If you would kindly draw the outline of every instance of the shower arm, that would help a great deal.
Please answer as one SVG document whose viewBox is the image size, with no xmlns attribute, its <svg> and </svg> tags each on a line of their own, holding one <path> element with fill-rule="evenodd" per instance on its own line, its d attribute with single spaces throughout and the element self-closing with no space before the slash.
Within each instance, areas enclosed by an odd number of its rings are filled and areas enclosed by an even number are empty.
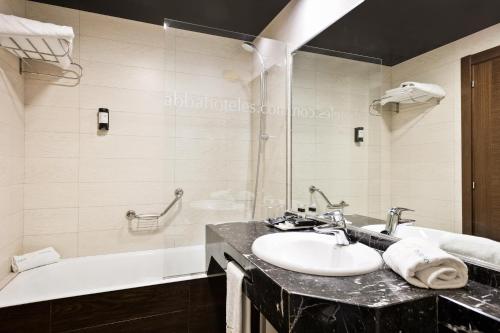
<svg viewBox="0 0 500 333">
<path fill-rule="evenodd" d="M 320 189 L 313 185 L 312 184 L 309 188 L 309 191 L 311 194 L 315 194 L 313 193 L 318 192 L 323 198 L 326 201 L 327 205 L 326 207 L 329 209 L 343 209 L 346 207 L 350 205 L 343 200 L 341 201 L 337 204 L 332 204 L 331 202 L 324 193 L 324 192 L 320 190 Z"/>
</svg>

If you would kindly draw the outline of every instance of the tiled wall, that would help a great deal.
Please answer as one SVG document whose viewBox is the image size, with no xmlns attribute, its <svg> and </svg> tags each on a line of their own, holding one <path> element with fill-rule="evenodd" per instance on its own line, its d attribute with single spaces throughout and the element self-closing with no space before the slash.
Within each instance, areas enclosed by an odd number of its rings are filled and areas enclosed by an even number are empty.
<svg viewBox="0 0 500 333">
<path fill-rule="evenodd" d="M 346 209 L 346 213 L 354 213 L 376 217 L 380 217 L 389 204 L 390 132 L 390 116 L 378 117 L 369 115 L 368 108 L 370 101 L 379 96 L 381 89 L 385 89 L 390 82 L 390 74 L 387 69 L 380 65 L 312 53 L 298 52 L 294 57 L 293 98 L 293 143 L 292 147 L 293 171 L 293 197 L 296 203 L 309 204 L 311 199 L 308 191 L 309 185 L 314 185 L 323 190 L 332 202 L 346 201 L 350 206 Z M 363 143 L 358 144 L 354 142 L 354 127 L 365 127 L 365 138 Z M 325 206 L 323 199 L 318 195 L 314 195 L 314 200 L 322 211 Z"/>
<path fill-rule="evenodd" d="M 445 99 L 437 106 L 404 107 L 399 114 L 394 114 L 392 118 L 392 184 L 391 189 L 393 205 L 409 207 L 417 211 L 412 215 L 418 220 L 418 225 L 447 230 L 461 232 L 461 115 L 460 58 L 500 45 L 500 24 L 499 24 L 409 60 L 392 68 L 392 85 L 396 86 L 405 81 L 415 81 L 435 83 L 442 85 L 447 94 Z"/>
<path fill-rule="evenodd" d="M 24 151 L 24 84 L 23 79 L 19 72 L 19 64 L 17 58 L 4 50 L 0 50 L 0 210 L 2 217 L 0 221 L 0 281 L 6 277 L 10 270 L 10 257 L 21 252 L 22 248 L 23 226 L 23 203 Z M 0 0 L 0 13 L 24 16 L 25 5 L 23 0 Z"/>
<path fill-rule="evenodd" d="M 66 257 L 204 243 L 204 224 L 248 219 L 250 214 L 255 141 L 252 117 L 247 104 L 252 100 L 252 55 L 241 50 L 240 41 L 172 29 L 165 31 L 159 26 L 41 4 L 27 2 L 27 17 L 72 26 L 76 33 L 74 57 L 83 65 L 84 75 L 79 86 L 73 87 L 58 85 L 65 82 L 44 82 L 26 79 L 26 163 L 24 247 L 26 252 L 52 244 Z M 125 213 L 130 208 L 142 213 L 160 212 L 172 199 L 175 187 L 181 187 L 186 191 L 181 205 L 175 207 L 163 221 L 164 225 L 160 232 L 138 234 L 129 231 Z M 98 107 L 108 107 L 110 111 L 110 132 L 104 135 L 96 131 L 96 115 Z"/>
</svg>

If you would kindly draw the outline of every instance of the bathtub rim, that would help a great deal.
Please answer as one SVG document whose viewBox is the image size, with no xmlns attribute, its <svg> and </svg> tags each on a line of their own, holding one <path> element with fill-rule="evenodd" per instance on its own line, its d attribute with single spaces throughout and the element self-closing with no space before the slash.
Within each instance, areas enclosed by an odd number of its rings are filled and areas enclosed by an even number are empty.
<svg viewBox="0 0 500 333">
<path fill-rule="evenodd" d="M 204 266 L 203 271 L 171 276 L 159 277 L 153 280 L 133 283 L 118 284 L 111 286 L 79 290 L 73 290 L 66 292 L 58 293 L 52 297 L 45 296 L 35 297 L 28 299 L 20 299 L 19 301 L 1 302 L 2 290 L 6 288 L 14 281 L 21 276 L 25 272 L 17 273 L 13 273 L 14 275 L 4 287 L 0 289 L 0 309 L 17 306 L 68 298 L 103 293 L 151 286 L 184 281 L 209 277 Z M 91 260 L 96 257 L 102 258 L 109 257 L 137 255 L 173 249 L 197 247 L 205 249 L 205 245 L 194 245 L 182 247 L 150 250 L 125 252 L 88 256 L 66 258 L 56 263 L 42 267 L 54 265 L 61 263 L 85 261 Z"/>
</svg>

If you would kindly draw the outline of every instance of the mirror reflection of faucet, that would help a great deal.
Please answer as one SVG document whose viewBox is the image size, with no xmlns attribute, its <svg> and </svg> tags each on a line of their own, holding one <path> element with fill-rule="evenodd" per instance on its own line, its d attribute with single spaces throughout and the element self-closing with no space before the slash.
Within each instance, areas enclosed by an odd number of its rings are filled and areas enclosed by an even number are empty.
<svg viewBox="0 0 500 333">
<path fill-rule="evenodd" d="M 402 213 L 407 211 L 412 212 L 414 212 L 414 210 L 406 208 L 398 207 L 393 207 L 388 211 L 385 230 L 384 229 L 381 233 L 389 235 L 394 235 L 396 231 L 397 226 L 401 224 L 412 224 L 416 222 L 414 219 L 402 219 L 401 217 Z"/>
</svg>

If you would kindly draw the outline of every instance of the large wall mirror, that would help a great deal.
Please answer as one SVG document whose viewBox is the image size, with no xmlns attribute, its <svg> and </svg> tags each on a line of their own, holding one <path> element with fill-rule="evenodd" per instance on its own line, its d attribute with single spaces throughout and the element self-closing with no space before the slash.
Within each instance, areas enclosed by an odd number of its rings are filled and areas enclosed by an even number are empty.
<svg viewBox="0 0 500 333">
<path fill-rule="evenodd" d="M 475 13 L 465 11 L 466 1 L 438 4 L 429 12 L 421 11 L 427 2 L 413 4 L 367 0 L 293 54 L 292 77 L 292 121 L 291 132 L 292 208 L 314 206 L 319 212 L 341 207 L 352 223 L 371 232 L 385 232 L 400 238 L 416 236 L 427 238 L 446 250 L 500 267 L 500 134 L 500 24 L 499 5 L 491 2 L 472 6 Z M 386 222 L 391 208 L 399 208 L 400 223 L 395 230 L 387 230 Z M 393 17 L 411 10 L 426 14 L 405 16 L 405 23 Z M 461 23 L 474 17 L 479 19 L 466 26 Z M 442 17 L 447 17 L 448 24 L 442 25 Z M 424 16 L 427 24 L 418 21 Z"/>
</svg>

